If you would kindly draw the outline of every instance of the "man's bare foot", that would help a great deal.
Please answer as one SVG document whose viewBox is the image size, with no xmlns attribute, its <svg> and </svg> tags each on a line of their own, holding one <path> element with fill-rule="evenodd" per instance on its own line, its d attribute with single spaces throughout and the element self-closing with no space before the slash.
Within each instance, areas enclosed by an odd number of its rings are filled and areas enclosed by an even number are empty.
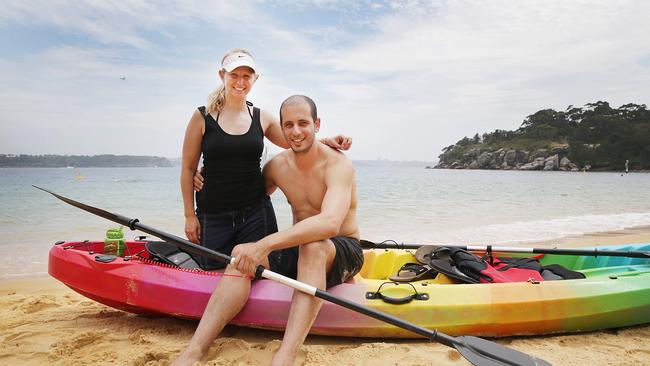
<svg viewBox="0 0 650 366">
<path fill-rule="evenodd" d="M 295 353 L 288 352 L 284 352 L 281 348 L 274 356 L 271 362 L 270 366 L 293 366 L 295 357 Z"/>
<path fill-rule="evenodd" d="M 192 349 L 188 346 L 170 366 L 195 366 L 197 363 L 202 366 L 203 362 L 204 354 L 200 350 L 196 349 Z"/>
</svg>

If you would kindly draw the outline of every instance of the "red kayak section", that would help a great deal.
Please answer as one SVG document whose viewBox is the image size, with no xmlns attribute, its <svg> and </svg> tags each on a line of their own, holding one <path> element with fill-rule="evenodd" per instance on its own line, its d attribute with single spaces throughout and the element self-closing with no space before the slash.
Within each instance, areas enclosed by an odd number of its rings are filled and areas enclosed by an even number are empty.
<svg viewBox="0 0 650 366">
<path fill-rule="evenodd" d="M 54 245 L 50 250 L 48 268 L 49 274 L 84 296 L 111 307 L 133 313 L 151 315 L 169 315 L 180 318 L 197 319 L 201 317 L 215 286 L 224 275 L 220 273 L 178 268 L 156 262 L 149 259 L 143 242 L 128 242 L 125 257 L 115 257 L 109 262 L 103 262 L 103 242 L 65 242 Z M 286 322 L 293 293 L 293 289 L 268 280 L 257 280 L 253 282 L 248 302 L 231 324 L 270 329 L 284 329 Z M 360 326 L 367 325 L 369 319 L 359 314 L 330 303 L 325 303 L 312 329 L 313 334 L 341 334 L 341 329 L 350 329 L 350 325 L 360 321 Z M 330 290 L 334 294 L 359 302 L 364 302 L 365 286 L 346 283 Z"/>
</svg>

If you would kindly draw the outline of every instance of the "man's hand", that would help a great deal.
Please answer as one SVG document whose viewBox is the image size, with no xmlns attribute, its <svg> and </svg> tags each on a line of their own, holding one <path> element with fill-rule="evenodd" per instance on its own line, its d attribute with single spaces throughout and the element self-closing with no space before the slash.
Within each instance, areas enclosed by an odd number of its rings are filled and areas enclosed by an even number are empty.
<svg viewBox="0 0 650 366">
<path fill-rule="evenodd" d="M 237 270 L 254 278 L 258 265 L 264 264 L 264 261 L 271 252 L 264 245 L 257 243 L 243 243 L 234 247 L 231 254 L 236 258 L 234 264 Z"/>
<path fill-rule="evenodd" d="M 336 135 L 338 136 L 321 138 L 320 141 L 326 145 L 338 150 L 342 150 L 346 151 L 351 147 L 352 143 L 352 138 L 347 136 L 341 135 Z"/>
<path fill-rule="evenodd" d="M 198 192 L 202 190 L 203 186 L 203 177 L 201 173 L 203 169 L 202 167 L 201 169 L 197 170 L 194 175 L 193 178 L 193 183 L 194 191 Z"/>
</svg>

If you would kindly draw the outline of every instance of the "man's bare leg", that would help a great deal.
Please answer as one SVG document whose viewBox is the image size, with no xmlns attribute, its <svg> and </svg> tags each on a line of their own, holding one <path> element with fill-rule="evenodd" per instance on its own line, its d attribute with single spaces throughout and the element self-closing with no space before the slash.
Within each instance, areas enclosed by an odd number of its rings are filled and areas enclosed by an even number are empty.
<svg viewBox="0 0 650 366">
<path fill-rule="evenodd" d="M 293 296 L 287 324 L 282 344 L 271 362 L 271 366 L 286 366 L 293 365 L 293 361 L 300 347 L 303 343 L 322 305 L 322 300 L 295 290 Z M 328 240 L 300 245 L 297 280 L 324 290 L 326 283 L 326 276 L 332 265 L 336 254 L 336 250 L 332 242 Z"/>
<path fill-rule="evenodd" d="M 172 364 L 172 366 L 192 366 L 197 362 L 201 362 L 205 356 L 211 345 L 227 323 L 239 313 L 247 301 L 251 285 L 251 280 L 235 269 L 234 266 L 229 265 L 216 287 L 208 303 L 197 328 L 188 346 Z"/>
</svg>

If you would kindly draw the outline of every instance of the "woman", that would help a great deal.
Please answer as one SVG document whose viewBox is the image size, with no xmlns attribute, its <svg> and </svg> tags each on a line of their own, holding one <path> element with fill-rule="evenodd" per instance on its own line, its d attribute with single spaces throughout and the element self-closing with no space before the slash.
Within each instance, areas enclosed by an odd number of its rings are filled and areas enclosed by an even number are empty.
<svg viewBox="0 0 650 366">
<path fill-rule="evenodd" d="M 266 189 L 260 166 L 265 137 L 279 147 L 288 148 L 278 121 L 272 114 L 255 107 L 245 99 L 258 78 L 254 59 L 248 51 L 234 48 L 223 57 L 219 74 L 222 83 L 208 98 L 207 106 L 195 110 L 186 130 L 182 156 L 181 189 L 184 203 L 185 231 L 188 240 L 229 255 L 236 244 L 257 241 L 267 235 L 277 231 L 277 224 L 270 199 L 266 194 Z M 194 209 L 193 179 L 202 153 L 204 188 L 196 194 L 197 210 Z M 352 139 L 342 136 L 320 140 L 332 147 L 347 150 Z M 224 268 L 227 264 L 195 255 L 198 264 L 205 270 Z"/>
</svg>

